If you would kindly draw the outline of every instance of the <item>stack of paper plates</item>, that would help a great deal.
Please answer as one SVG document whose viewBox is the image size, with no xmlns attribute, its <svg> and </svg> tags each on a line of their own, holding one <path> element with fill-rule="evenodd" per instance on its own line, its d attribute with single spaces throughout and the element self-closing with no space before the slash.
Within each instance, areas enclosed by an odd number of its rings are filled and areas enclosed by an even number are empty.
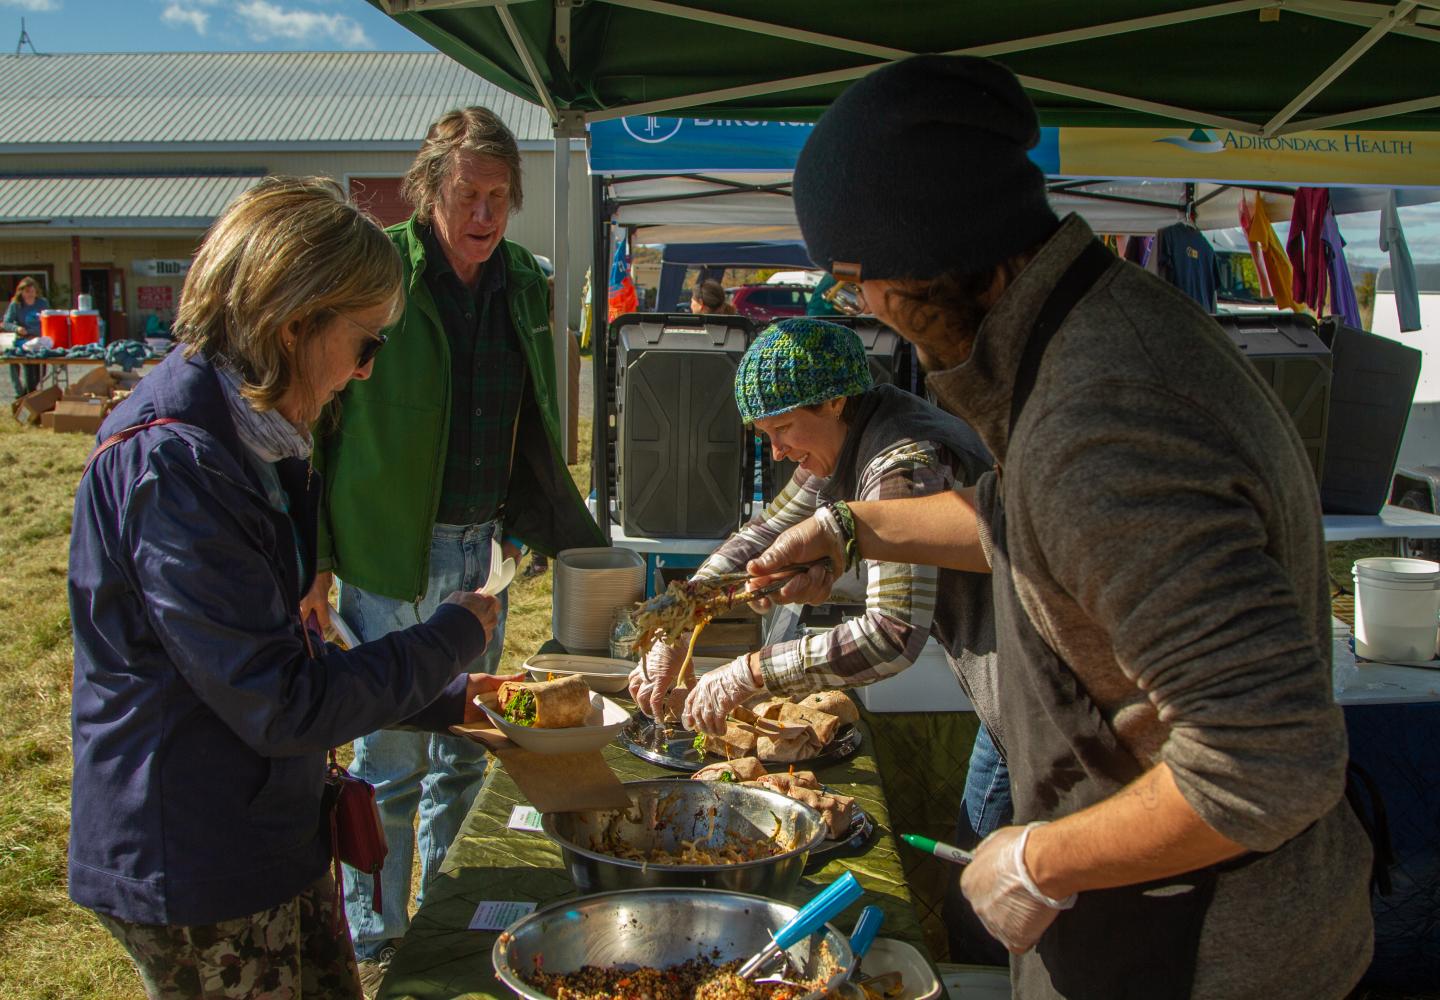
<svg viewBox="0 0 1440 1000">
<path fill-rule="evenodd" d="M 571 549 L 560 552 L 555 560 L 552 605 L 552 631 L 556 639 L 570 652 L 607 651 L 616 609 L 631 606 L 643 598 L 645 565 L 643 557 L 628 549 L 602 548 Z"/>
</svg>

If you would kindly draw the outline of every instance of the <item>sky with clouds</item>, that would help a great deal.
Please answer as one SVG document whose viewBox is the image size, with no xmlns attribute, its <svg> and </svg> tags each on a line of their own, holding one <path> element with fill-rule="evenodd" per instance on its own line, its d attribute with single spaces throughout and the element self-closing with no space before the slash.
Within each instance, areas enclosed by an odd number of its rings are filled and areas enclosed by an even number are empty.
<svg viewBox="0 0 1440 1000">
<path fill-rule="evenodd" d="M 42 52 L 144 51 L 325 50 L 428 51 L 429 46 L 399 26 L 365 0 L 0 0 L 0 53 L 19 38 L 21 17 L 36 48 Z M 1440 205 L 1405 207 L 1400 212 L 1411 251 L 1417 262 L 1440 262 Z M 1373 212 L 1341 217 L 1349 261 L 1364 266 L 1383 266 L 1387 256 L 1378 248 L 1379 214 Z"/>
<path fill-rule="evenodd" d="M 0 52 L 10 51 L 19 38 L 21 17 L 35 47 L 41 52 L 298 50 L 426 50 L 430 47 L 363 0 L 0 0 Z"/>
</svg>

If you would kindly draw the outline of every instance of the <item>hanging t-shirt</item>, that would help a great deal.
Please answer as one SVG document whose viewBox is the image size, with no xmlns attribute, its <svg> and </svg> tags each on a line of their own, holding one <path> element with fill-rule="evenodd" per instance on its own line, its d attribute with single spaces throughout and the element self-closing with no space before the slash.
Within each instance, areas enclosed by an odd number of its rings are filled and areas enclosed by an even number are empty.
<svg viewBox="0 0 1440 1000">
<path fill-rule="evenodd" d="M 1421 316 L 1416 272 L 1400 222 L 1395 191 L 1390 191 L 1381 215 L 1379 238 L 1379 248 L 1389 254 L 1390 268 L 1399 320 L 1399 329 L 1404 332 L 1421 330 Z"/>
<path fill-rule="evenodd" d="M 1246 198 L 1242 197 L 1240 203 L 1240 217 L 1257 269 L 1263 297 L 1273 298 L 1276 306 L 1283 309 L 1295 307 L 1292 289 L 1293 273 L 1289 259 L 1271 224 L 1262 196 L 1257 192 L 1252 212 Z"/>
<path fill-rule="evenodd" d="M 1199 231 L 1191 226 L 1180 223 L 1166 228 L 1157 233 L 1156 242 L 1159 275 L 1169 281 L 1211 313 L 1215 312 L 1219 279 L 1216 255 L 1209 243 Z"/>
</svg>

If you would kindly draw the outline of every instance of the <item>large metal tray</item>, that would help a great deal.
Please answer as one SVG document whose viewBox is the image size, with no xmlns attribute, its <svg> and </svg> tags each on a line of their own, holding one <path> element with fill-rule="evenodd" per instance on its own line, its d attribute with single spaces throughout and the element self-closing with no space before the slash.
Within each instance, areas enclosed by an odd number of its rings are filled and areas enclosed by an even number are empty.
<svg viewBox="0 0 1440 1000">
<path fill-rule="evenodd" d="M 696 733 L 674 726 L 659 726 L 645 715 L 637 715 L 620 733 L 618 739 L 621 745 L 637 756 L 672 770 L 694 772 L 706 764 L 718 762 L 718 758 L 703 758 L 692 746 Z M 774 766 L 793 767 L 797 769 L 813 769 L 838 764 L 850 758 L 860 749 L 862 737 L 858 728 L 852 724 L 845 724 L 819 754 L 811 758 Z"/>
</svg>

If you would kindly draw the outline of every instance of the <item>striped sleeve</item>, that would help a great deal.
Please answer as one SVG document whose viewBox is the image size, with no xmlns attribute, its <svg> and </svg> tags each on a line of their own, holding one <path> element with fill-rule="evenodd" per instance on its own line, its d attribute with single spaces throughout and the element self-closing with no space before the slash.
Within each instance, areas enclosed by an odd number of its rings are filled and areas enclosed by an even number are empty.
<svg viewBox="0 0 1440 1000">
<path fill-rule="evenodd" d="M 760 663 L 767 689 L 775 694 L 798 695 L 822 689 L 868 685 L 897 674 L 912 664 L 928 639 L 936 605 L 938 570 L 931 566 L 864 560 L 867 583 L 865 612 L 824 633 L 776 644 L 760 651 Z M 928 442 L 906 442 L 874 458 L 861 476 L 857 500 L 880 500 L 927 495 L 954 488 L 956 482 L 949 462 L 942 459 L 938 447 Z"/>
<path fill-rule="evenodd" d="M 691 578 L 701 580 L 718 575 L 742 570 L 749 561 L 764 552 L 784 530 L 811 517 L 817 508 L 817 489 L 825 480 L 797 469 L 796 474 L 781 492 L 747 524 L 733 534 L 706 559 Z"/>
</svg>

